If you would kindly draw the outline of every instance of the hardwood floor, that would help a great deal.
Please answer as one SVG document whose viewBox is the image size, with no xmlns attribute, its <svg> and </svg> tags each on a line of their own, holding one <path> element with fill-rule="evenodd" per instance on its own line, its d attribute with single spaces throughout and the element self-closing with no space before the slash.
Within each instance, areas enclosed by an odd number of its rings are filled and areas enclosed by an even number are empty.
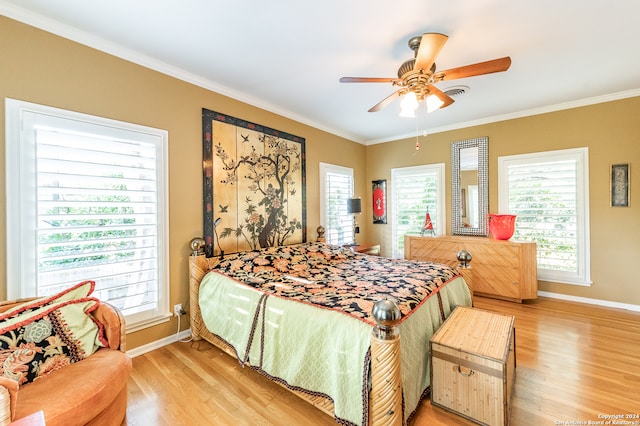
<svg viewBox="0 0 640 426">
<path fill-rule="evenodd" d="M 555 425 L 563 422 L 604 421 L 603 415 L 622 415 L 621 420 L 638 426 L 640 411 L 640 313 L 598 307 L 544 298 L 520 304 L 477 297 L 475 307 L 515 315 L 517 364 L 511 418 L 511 425 Z M 178 342 L 135 358 L 129 385 L 127 425 L 335 425 L 334 420 L 297 397 L 248 368 L 243 368 L 232 358 L 204 341 L 198 348 L 188 343 Z M 416 426 L 431 425 L 472 425 L 475 424 L 431 405 L 427 399 L 422 403 L 412 424 Z"/>
</svg>

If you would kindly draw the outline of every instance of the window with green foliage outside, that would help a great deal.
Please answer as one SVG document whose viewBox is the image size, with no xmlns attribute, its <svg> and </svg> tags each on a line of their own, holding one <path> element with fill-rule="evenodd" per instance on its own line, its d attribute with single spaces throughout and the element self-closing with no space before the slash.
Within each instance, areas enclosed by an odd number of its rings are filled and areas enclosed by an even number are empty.
<svg viewBox="0 0 640 426">
<path fill-rule="evenodd" d="M 391 214 L 393 242 L 393 258 L 404 258 L 404 236 L 408 234 L 419 235 L 423 234 L 430 235 L 440 235 L 445 233 L 446 226 L 444 222 L 445 217 L 444 208 L 444 164 L 429 165 L 392 169 L 392 178 L 391 189 L 392 195 Z M 428 212 L 433 226 L 433 233 L 424 230 L 425 220 Z"/>
<path fill-rule="evenodd" d="M 128 325 L 133 328 L 166 318 L 168 314 L 168 286 L 166 270 L 166 224 L 167 219 L 165 169 L 167 133 L 163 131 L 31 104 L 18 103 L 8 113 L 10 122 L 19 116 L 24 124 L 21 132 L 13 133 L 8 142 L 8 157 L 16 159 L 8 176 L 8 221 L 10 225 L 8 240 L 15 249 L 8 254 L 8 272 L 13 284 L 7 290 L 13 297 L 44 296 L 54 294 L 83 280 L 95 280 L 94 296 L 119 308 L 127 319 Z"/>
<path fill-rule="evenodd" d="M 538 272 L 539 279 L 581 285 L 589 285 L 588 172 L 588 152 L 586 148 L 573 149 L 511 156 L 499 158 L 499 197 L 500 213 L 516 214 L 515 232 L 512 240 L 536 241 Z"/>
</svg>

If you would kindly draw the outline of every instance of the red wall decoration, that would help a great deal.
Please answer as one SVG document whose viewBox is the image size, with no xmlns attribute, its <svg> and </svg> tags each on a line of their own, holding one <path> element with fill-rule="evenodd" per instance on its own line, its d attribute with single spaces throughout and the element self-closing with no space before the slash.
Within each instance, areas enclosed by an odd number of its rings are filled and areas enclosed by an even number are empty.
<svg viewBox="0 0 640 426">
<path fill-rule="evenodd" d="M 387 224 L 386 195 L 386 180 L 376 180 L 372 182 L 372 199 L 373 203 L 372 207 L 373 215 L 373 224 Z"/>
</svg>

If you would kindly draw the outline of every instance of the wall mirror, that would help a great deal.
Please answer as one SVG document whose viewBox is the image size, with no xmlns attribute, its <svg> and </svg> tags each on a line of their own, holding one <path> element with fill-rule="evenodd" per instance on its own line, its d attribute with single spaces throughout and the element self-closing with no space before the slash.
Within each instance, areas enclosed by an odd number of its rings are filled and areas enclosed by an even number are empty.
<svg viewBox="0 0 640 426">
<path fill-rule="evenodd" d="M 487 236 L 488 232 L 487 224 L 488 204 L 488 137 L 477 138 L 452 142 L 451 147 L 452 173 L 452 235 L 464 235 Z"/>
</svg>

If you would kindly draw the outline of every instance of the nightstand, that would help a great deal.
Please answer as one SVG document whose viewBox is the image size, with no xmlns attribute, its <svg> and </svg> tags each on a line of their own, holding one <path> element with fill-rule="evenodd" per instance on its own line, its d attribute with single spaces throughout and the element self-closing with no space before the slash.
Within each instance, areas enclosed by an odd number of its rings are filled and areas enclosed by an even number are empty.
<svg viewBox="0 0 640 426">
<path fill-rule="evenodd" d="M 380 254 L 380 245 L 378 244 L 364 243 L 360 243 L 359 245 L 349 247 L 355 252 L 371 255 L 379 256 Z"/>
</svg>

